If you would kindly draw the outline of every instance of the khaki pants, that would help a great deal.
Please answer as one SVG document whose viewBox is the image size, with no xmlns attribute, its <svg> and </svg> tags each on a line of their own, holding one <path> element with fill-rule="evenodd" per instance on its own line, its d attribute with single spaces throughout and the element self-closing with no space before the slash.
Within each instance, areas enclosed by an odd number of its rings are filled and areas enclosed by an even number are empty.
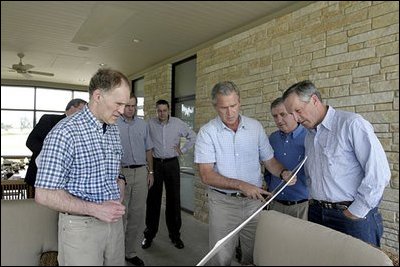
<svg viewBox="0 0 400 267">
<path fill-rule="evenodd" d="M 226 236 L 238 226 L 251 216 L 259 208 L 263 205 L 263 202 L 243 197 L 228 196 L 212 190 L 208 190 L 209 202 L 209 241 L 210 249 L 212 249 L 216 243 L 218 241 Z M 242 228 L 239 233 L 232 237 L 214 257 L 210 260 L 209 264 L 215 266 L 230 266 L 234 255 L 236 246 L 238 243 L 238 237 L 240 241 L 242 253 L 242 264 L 253 264 L 253 254 L 255 235 L 258 220 L 258 216 L 256 216 Z"/>
<path fill-rule="evenodd" d="M 295 217 L 305 220 L 308 220 L 308 208 L 309 204 L 308 201 L 301 203 L 289 206 L 280 203 L 273 200 L 270 204 L 268 209 L 277 211 Z"/>
<path fill-rule="evenodd" d="M 145 166 L 136 169 L 122 168 L 122 173 L 126 176 L 127 184 L 125 188 L 125 194 L 123 203 L 127 209 L 123 218 L 125 233 L 125 256 L 129 258 L 137 256 L 136 250 L 136 246 L 138 239 L 138 233 L 143 231 L 144 227 L 147 193 L 148 193 L 147 178 L 147 170 Z"/>
<path fill-rule="evenodd" d="M 58 260 L 60 266 L 125 266 L 124 249 L 124 241 L 123 224 L 122 219 L 115 223 L 107 223 L 90 216 L 82 216 L 68 215 L 63 213 L 59 213 L 58 246 Z"/>
</svg>

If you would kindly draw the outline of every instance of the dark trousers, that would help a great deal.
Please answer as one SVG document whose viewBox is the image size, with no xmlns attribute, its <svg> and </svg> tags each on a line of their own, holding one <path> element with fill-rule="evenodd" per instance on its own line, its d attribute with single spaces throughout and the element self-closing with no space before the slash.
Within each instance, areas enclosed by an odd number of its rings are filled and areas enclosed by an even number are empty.
<svg viewBox="0 0 400 267">
<path fill-rule="evenodd" d="M 335 209 L 327 209 L 317 205 L 309 205 L 308 218 L 309 221 L 323 225 L 362 240 L 377 247 L 380 247 L 380 241 L 383 234 L 383 226 L 381 214 L 378 211 L 377 207 L 373 209 L 367 214 L 365 218 L 354 220 L 348 218 L 343 214 L 343 210 Z"/>
<path fill-rule="evenodd" d="M 180 193 L 180 167 L 178 158 L 162 162 L 154 159 L 154 184 L 149 190 L 147 198 L 146 217 L 146 228 L 144 232 L 145 239 L 153 239 L 156 235 L 158 231 L 162 199 L 163 183 L 165 183 L 166 197 L 166 205 L 165 214 L 166 222 L 169 233 L 169 237 L 172 239 L 180 238 L 181 218 Z"/>
</svg>

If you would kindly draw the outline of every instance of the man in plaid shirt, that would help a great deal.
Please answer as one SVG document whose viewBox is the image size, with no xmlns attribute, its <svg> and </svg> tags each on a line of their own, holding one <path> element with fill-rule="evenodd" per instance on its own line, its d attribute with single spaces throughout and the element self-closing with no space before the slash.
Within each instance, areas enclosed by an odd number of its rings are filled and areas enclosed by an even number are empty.
<svg viewBox="0 0 400 267">
<path fill-rule="evenodd" d="M 64 119 L 57 124 L 47 136 L 42 151 L 42 155 L 37 175 L 35 200 L 39 203 L 59 211 L 58 261 L 60 265 L 125 265 L 124 238 L 122 217 L 125 212 L 125 208 L 122 204 L 125 181 L 124 177 L 119 175 L 122 150 L 119 133 L 116 121 L 123 112 L 125 106 L 128 102 L 131 89 L 128 79 L 120 72 L 108 69 L 100 69 L 91 79 L 89 87 L 89 102 L 80 113 Z"/>
</svg>

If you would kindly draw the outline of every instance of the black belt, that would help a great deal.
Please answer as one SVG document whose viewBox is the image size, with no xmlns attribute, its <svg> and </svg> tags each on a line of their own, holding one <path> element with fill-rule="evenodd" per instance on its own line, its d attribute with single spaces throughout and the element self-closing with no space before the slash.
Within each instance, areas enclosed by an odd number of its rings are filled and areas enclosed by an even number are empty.
<svg viewBox="0 0 400 267">
<path fill-rule="evenodd" d="M 323 208 L 327 209 L 331 209 L 346 210 L 352 203 L 352 201 L 335 202 L 331 202 L 316 200 L 312 199 L 309 201 L 309 205 L 317 205 Z"/>
<path fill-rule="evenodd" d="M 139 168 L 144 166 L 146 165 L 131 165 L 127 166 L 123 166 L 123 168 L 127 168 L 132 169 Z"/>
<path fill-rule="evenodd" d="M 153 158 L 153 160 L 163 163 L 163 162 L 167 162 L 172 161 L 177 159 L 177 157 L 174 157 L 170 158 L 164 158 L 166 159 L 160 158 Z"/>
<path fill-rule="evenodd" d="M 275 201 L 281 204 L 288 206 L 290 206 L 306 202 L 307 201 L 309 200 L 307 199 L 300 200 L 296 201 L 292 201 L 280 200 L 275 199 Z"/>
<path fill-rule="evenodd" d="M 211 189 L 217 192 L 228 196 L 237 197 L 245 197 L 247 196 L 242 193 L 240 192 L 229 193 L 215 189 Z"/>
</svg>

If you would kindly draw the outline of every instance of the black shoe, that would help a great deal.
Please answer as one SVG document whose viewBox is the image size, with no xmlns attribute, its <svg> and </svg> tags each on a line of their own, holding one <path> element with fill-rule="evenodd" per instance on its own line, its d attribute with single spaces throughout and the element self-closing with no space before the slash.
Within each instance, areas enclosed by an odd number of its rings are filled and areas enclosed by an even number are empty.
<svg viewBox="0 0 400 267">
<path fill-rule="evenodd" d="M 175 246 L 176 248 L 180 249 L 184 248 L 184 245 L 181 239 L 179 238 L 175 238 L 177 239 L 171 239 L 171 241 Z"/>
<path fill-rule="evenodd" d="M 142 249 L 146 249 L 150 247 L 152 242 L 152 239 L 144 238 L 141 244 L 142 245 Z"/>
<path fill-rule="evenodd" d="M 145 266 L 144 262 L 139 257 L 135 256 L 136 257 L 130 258 L 125 257 L 125 260 L 130 263 L 136 266 Z"/>
<path fill-rule="evenodd" d="M 241 262 L 242 257 L 242 253 L 240 244 L 237 246 L 236 246 L 235 250 L 236 254 L 236 258 L 239 263 Z"/>
</svg>

